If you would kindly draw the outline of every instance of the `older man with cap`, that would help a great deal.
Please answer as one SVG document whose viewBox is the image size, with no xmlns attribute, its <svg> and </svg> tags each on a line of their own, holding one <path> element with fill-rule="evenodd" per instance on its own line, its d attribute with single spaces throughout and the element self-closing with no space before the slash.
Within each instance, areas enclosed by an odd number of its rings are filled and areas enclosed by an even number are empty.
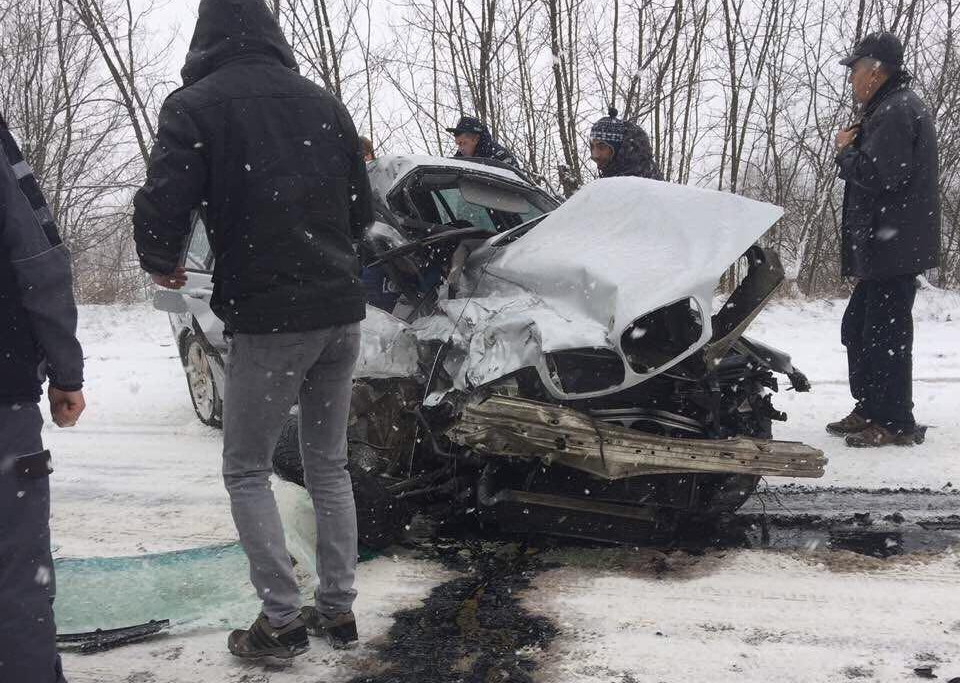
<svg viewBox="0 0 960 683">
<path fill-rule="evenodd" d="M 516 159 L 509 150 L 495 141 L 486 125 L 479 118 L 468 116 L 462 116 L 455 127 L 445 129 L 453 135 L 458 149 L 453 158 L 486 158 L 495 160 L 511 166 L 518 167 Z"/>
<path fill-rule="evenodd" d="M 657 180 L 663 180 L 663 176 L 653 156 L 652 148 L 647 134 L 640 126 L 619 118 L 616 108 L 611 108 L 607 116 L 597 121 L 591 129 L 590 138 L 591 159 L 596 163 L 601 178 L 628 176 L 642 177 Z"/>
<path fill-rule="evenodd" d="M 866 36 L 841 63 L 850 69 L 849 79 L 860 114 L 858 123 L 836 134 L 836 162 L 845 185 L 841 233 L 843 274 L 858 279 L 843 319 L 841 336 L 848 353 L 850 391 L 857 404 L 848 416 L 827 426 L 828 432 L 841 437 L 852 447 L 877 447 L 891 444 L 910 445 L 921 440 L 913 414 L 912 387 L 913 306 L 917 289 L 916 276 L 938 264 L 940 221 L 937 136 L 932 116 L 918 96 L 908 87 L 912 76 L 903 68 L 904 52 L 901 42 L 891 33 L 876 33 Z"/>
</svg>

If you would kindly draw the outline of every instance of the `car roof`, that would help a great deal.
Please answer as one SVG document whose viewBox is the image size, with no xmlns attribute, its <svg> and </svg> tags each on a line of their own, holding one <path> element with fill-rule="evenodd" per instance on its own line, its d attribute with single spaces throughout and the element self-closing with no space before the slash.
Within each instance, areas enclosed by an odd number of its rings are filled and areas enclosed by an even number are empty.
<svg viewBox="0 0 960 683">
<path fill-rule="evenodd" d="M 530 183 L 517 173 L 504 166 L 486 163 L 487 160 L 470 161 L 462 158 L 451 158 L 417 155 L 396 154 L 382 156 L 367 164 L 368 172 L 373 190 L 385 198 L 393 188 L 412 172 L 420 168 L 446 168 L 471 171 L 481 174 L 495 176 L 511 182 L 530 186 Z"/>
</svg>

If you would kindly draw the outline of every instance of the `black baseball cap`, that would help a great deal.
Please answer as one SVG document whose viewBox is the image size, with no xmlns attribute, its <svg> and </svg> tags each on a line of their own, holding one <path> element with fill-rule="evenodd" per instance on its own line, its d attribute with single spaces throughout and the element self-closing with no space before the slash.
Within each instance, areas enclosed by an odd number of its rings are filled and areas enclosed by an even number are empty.
<svg viewBox="0 0 960 683">
<path fill-rule="evenodd" d="M 854 48 L 852 53 L 839 62 L 843 65 L 849 67 L 862 58 L 872 58 L 894 67 L 903 67 L 904 49 L 902 42 L 894 34 L 887 32 L 875 32 L 864 37 Z"/>
<path fill-rule="evenodd" d="M 446 130 L 454 135 L 465 133 L 481 134 L 486 130 L 483 124 L 478 118 L 469 116 L 462 116 L 455 127 L 451 128 L 446 128 Z"/>
</svg>

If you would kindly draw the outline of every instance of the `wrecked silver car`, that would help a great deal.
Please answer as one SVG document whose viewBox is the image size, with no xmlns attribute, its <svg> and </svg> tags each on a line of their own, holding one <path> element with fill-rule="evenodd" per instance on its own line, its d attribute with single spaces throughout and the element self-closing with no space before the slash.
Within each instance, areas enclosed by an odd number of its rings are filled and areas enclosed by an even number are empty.
<svg viewBox="0 0 960 683">
<path fill-rule="evenodd" d="M 822 452 L 802 444 L 772 440 L 772 421 L 787 419 L 771 403 L 782 374 L 798 392 L 810 387 L 787 355 L 744 336 L 745 330 L 785 278 L 777 254 L 755 245 L 783 214 L 780 208 L 729 194 L 634 178 L 593 182 L 562 204 L 510 169 L 494 163 L 393 155 L 368 165 L 377 205 L 377 218 L 362 242 L 370 300 L 355 384 L 350 430 L 351 458 L 362 543 L 377 548 L 395 540 L 413 512 L 428 512 L 445 520 L 472 515 L 506 530 L 625 542 L 671 530 L 684 521 L 715 518 L 740 508 L 763 476 L 820 477 L 826 462 Z M 203 294 L 189 295 L 172 317 L 195 405 L 203 421 L 216 423 L 222 388 L 220 330 L 210 329 Z M 278 444 L 273 467 L 282 480 L 302 485 L 296 415 L 292 415 Z M 738 261 L 746 275 L 726 301 L 714 300 L 719 279 Z M 198 354 L 212 371 L 197 368 Z"/>
<path fill-rule="evenodd" d="M 820 477 L 826 461 L 822 452 L 802 444 L 772 441 L 771 422 L 786 419 L 770 401 L 781 373 L 800 392 L 810 387 L 786 355 L 742 335 L 785 277 L 776 254 L 754 245 L 782 215 L 780 208 L 728 194 L 632 178 L 593 182 L 560 206 L 532 186 L 494 166 L 394 156 L 372 164 L 369 172 L 380 202 L 379 222 L 370 228 L 363 247 L 373 268 L 381 271 L 371 298 L 393 293 L 365 322 L 364 358 L 358 371 L 350 431 L 362 538 L 370 546 L 390 542 L 412 511 L 478 516 L 505 529 L 626 542 L 652 531 L 669 531 L 677 522 L 732 513 L 752 494 L 761 476 Z M 301 481 L 295 422 L 292 418 L 278 448 L 274 469 L 286 480 Z M 747 275 L 725 303 L 714 304 L 718 279 L 743 256 Z"/>
</svg>

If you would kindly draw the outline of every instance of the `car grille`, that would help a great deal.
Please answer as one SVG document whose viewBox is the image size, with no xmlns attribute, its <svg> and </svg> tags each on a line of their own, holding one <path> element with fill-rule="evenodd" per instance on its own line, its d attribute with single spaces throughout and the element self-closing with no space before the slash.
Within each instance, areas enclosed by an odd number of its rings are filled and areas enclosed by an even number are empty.
<svg viewBox="0 0 960 683">
<path fill-rule="evenodd" d="M 554 384 L 563 394 L 586 394 L 619 386 L 625 381 L 625 370 L 623 361 L 617 353 L 609 349 L 595 348 L 581 348 L 550 353 L 546 356 L 549 373 Z"/>
</svg>

